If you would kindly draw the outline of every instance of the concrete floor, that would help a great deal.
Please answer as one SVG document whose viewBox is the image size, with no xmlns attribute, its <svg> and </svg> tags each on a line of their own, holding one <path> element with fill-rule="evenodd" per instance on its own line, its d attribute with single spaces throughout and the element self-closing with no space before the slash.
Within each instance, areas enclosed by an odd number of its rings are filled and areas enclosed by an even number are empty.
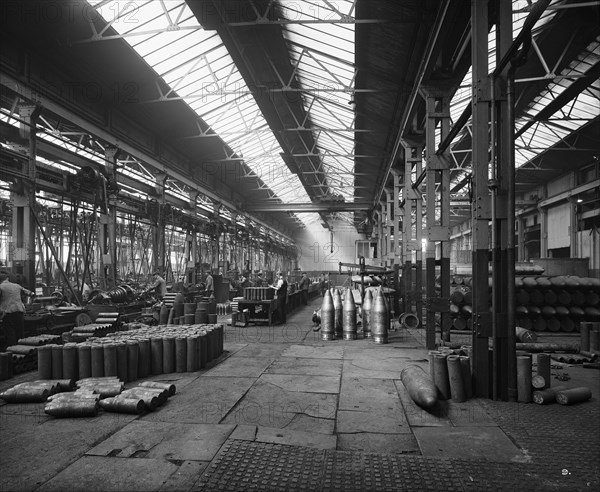
<svg viewBox="0 0 600 492">
<path fill-rule="evenodd" d="M 0 490 L 335 490 L 413 489 L 426 490 L 537 489 L 587 490 L 599 486 L 598 398 L 599 370 L 555 366 L 553 372 L 568 373 L 573 386 L 584 384 L 593 388 L 593 400 L 571 407 L 518 404 L 475 399 L 463 403 L 443 402 L 430 413 L 413 404 L 400 380 L 400 371 L 411 363 L 428 370 L 423 330 L 392 330 L 389 345 L 375 345 L 369 340 L 322 342 L 319 332 L 312 332 L 311 313 L 321 303 L 319 298 L 288 316 L 286 326 L 226 327 L 225 353 L 201 372 L 158 375 L 145 379 L 174 382 L 178 392 L 155 412 L 137 416 L 101 412 L 96 418 L 58 419 L 45 415 L 42 404 L 3 404 L 0 408 Z M 558 429 L 564 428 L 567 414 L 569 436 L 581 430 L 590 442 L 585 447 L 572 442 L 573 449 L 566 449 L 563 435 L 560 450 L 570 458 L 557 463 L 544 454 L 544 435 L 536 434 L 537 413 L 547 423 L 556 418 Z M 38 375 L 32 372 L 1 383 L 0 390 Z M 576 477 L 562 470 L 573 460 L 572 470 L 581 468 Z M 557 475 L 538 480 L 549 473 Z"/>
</svg>

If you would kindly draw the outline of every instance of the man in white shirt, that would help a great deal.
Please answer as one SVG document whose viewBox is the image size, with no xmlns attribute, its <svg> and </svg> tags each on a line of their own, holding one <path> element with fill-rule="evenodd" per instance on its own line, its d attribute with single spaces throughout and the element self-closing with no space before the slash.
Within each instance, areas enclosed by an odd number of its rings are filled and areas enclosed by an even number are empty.
<svg viewBox="0 0 600 492">
<path fill-rule="evenodd" d="M 270 287 L 276 290 L 277 304 L 277 308 L 278 318 L 280 323 L 285 324 L 286 322 L 286 315 L 287 293 L 288 284 L 284 277 L 282 272 L 278 270 L 277 274 L 277 281 L 275 285 L 270 285 Z"/>
<path fill-rule="evenodd" d="M 214 280 L 212 276 L 211 271 L 209 270 L 206 277 L 205 281 L 205 285 L 206 297 L 211 297 L 214 293 Z"/>
<path fill-rule="evenodd" d="M 24 324 L 24 317 L 25 307 L 22 300 L 22 294 L 32 297 L 36 294 L 28 290 L 18 284 L 8 281 L 9 273 L 6 271 L 0 271 L 0 316 L 2 316 L 2 329 L 5 341 L 3 348 L 17 344 L 18 339 L 23 338 Z"/>
<path fill-rule="evenodd" d="M 155 271 L 153 274 L 154 283 L 148 288 L 147 292 L 155 291 L 158 299 L 162 299 L 167 292 L 166 281 L 163 279 L 158 271 Z"/>
</svg>

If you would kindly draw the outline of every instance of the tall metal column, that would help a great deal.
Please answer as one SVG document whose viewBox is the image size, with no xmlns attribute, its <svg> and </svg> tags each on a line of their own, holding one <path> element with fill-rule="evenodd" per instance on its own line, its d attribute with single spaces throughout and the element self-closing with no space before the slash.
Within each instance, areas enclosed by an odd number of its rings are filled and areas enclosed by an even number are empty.
<svg viewBox="0 0 600 492">
<path fill-rule="evenodd" d="M 11 198 L 13 209 L 13 238 L 12 265 L 14 273 L 22 275 L 27 288 L 35 291 L 35 255 L 36 233 L 35 209 L 36 201 L 35 196 L 37 141 L 37 120 L 41 108 L 34 105 L 24 105 L 19 107 L 19 113 L 21 118 L 20 135 L 23 140 L 24 150 L 28 157 L 27 163 L 23 167 L 23 175 L 27 177 L 19 179 L 11 191 Z"/>
<path fill-rule="evenodd" d="M 394 239 L 397 230 L 394 226 L 394 194 L 393 189 L 389 189 L 385 189 L 387 199 L 386 206 L 386 214 L 387 244 L 386 242 L 387 257 L 386 266 L 392 266 L 395 262 Z"/>
<path fill-rule="evenodd" d="M 441 339 L 450 342 L 450 318 L 449 314 L 450 274 L 449 242 L 450 238 L 450 171 L 449 158 L 446 154 L 436 155 L 436 127 L 440 127 L 440 140 L 444 140 L 450 131 L 450 108 L 451 92 L 443 83 L 435 83 L 420 88 L 426 100 L 426 207 L 427 210 L 426 223 L 427 252 L 426 257 L 426 293 L 427 297 L 426 340 L 428 349 L 435 348 L 436 313 L 441 313 Z M 436 264 L 440 265 L 440 294 L 436 293 Z M 439 263 L 436 259 L 436 247 L 439 243 Z"/>
<path fill-rule="evenodd" d="M 413 312 L 413 308 L 421 322 L 423 318 L 422 303 L 422 218 L 422 196 L 417 187 L 413 187 L 416 177 L 421 173 L 422 163 L 422 156 L 424 141 L 420 134 L 413 137 L 405 137 L 402 142 L 405 151 L 404 196 L 403 237 L 404 265 L 404 312 Z"/>
<path fill-rule="evenodd" d="M 491 218 L 491 205 L 488 190 L 488 168 L 489 135 L 488 131 L 489 113 L 488 40 L 488 0 L 471 0 L 471 19 L 472 85 L 473 89 L 472 102 L 472 117 L 473 127 L 472 134 L 473 201 L 471 210 L 473 236 L 472 267 L 473 315 L 472 363 L 473 371 L 474 395 L 482 397 L 490 398 L 490 375 L 488 339 L 491 335 L 491 319 L 488 280 L 489 250 L 489 222 Z"/>
<path fill-rule="evenodd" d="M 513 147 L 514 125 L 511 121 L 507 95 L 509 70 L 508 66 L 491 80 L 491 141 L 492 171 L 489 186 L 491 192 L 492 208 L 492 246 L 493 250 L 492 277 L 492 303 L 493 369 L 493 398 L 498 399 L 516 401 L 515 305 L 515 285 L 514 264 L 515 260 L 514 241 L 514 197 L 509 199 L 510 182 L 514 173 L 514 162 L 510 157 Z M 498 65 L 512 46 L 512 15 L 510 2 L 495 2 L 496 14 L 496 61 Z M 511 212 L 513 219 L 509 220 Z"/>
<path fill-rule="evenodd" d="M 156 178 L 155 185 L 157 193 L 159 196 L 159 202 L 157 214 L 155 218 L 155 222 L 152 226 L 152 243 L 153 251 L 152 266 L 153 270 L 161 272 L 163 275 L 166 274 L 165 243 L 165 228 L 166 224 L 165 215 L 165 187 L 167 175 L 164 173 L 157 173 Z"/>
<path fill-rule="evenodd" d="M 540 232 L 540 258 L 548 258 L 548 217 L 547 208 L 539 206 L 538 209 L 539 214 Z"/>
</svg>

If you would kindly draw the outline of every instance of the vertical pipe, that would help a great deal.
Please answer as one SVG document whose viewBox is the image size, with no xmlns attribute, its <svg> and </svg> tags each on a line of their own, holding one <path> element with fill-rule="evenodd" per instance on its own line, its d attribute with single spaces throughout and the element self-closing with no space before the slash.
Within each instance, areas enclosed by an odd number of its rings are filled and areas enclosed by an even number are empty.
<svg viewBox="0 0 600 492">
<path fill-rule="evenodd" d="M 532 372 L 531 374 L 532 361 L 530 356 L 516 356 L 517 366 L 517 401 L 519 402 L 528 403 L 532 401 Z"/>
<path fill-rule="evenodd" d="M 516 307 L 515 276 L 515 241 L 514 237 L 515 219 L 515 146 L 514 142 L 515 126 L 515 118 L 514 107 L 515 103 L 514 90 L 514 69 L 512 64 L 507 76 L 507 116 L 509 128 L 507 146 L 509 150 L 507 157 L 507 198 L 507 259 L 506 272 L 508 281 L 506 287 L 507 316 L 506 321 L 508 326 L 507 335 L 506 365 L 507 377 L 507 395 L 509 401 L 514 402 L 517 398 L 516 338 L 515 330 L 516 322 Z"/>
</svg>

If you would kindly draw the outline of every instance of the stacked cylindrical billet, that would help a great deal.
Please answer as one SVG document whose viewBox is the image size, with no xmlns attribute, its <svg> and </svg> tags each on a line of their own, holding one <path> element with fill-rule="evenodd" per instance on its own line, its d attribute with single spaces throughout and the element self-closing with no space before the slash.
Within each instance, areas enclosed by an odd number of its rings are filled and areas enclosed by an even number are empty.
<svg viewBox="0 0 600 492">
<path fill-rule="evenodd" d="M 529 272 L 523 271 L 524 275 L 520 275 L 515 278 L 516 318 L 517 325 L 527 329 L 536 331 L 569 332 L 579 331 L 581 322 L 600 321 L 600 279 L 570 275 L 560 276 L 540 276 L 540 269 L 533 269 Z M 450 311 L 453 329 L 472 329 L 472 294 L 470 288 L 471 276 L 455 275 L 452 280 L 450 302 Z"/>
<path fill-rule="evenodd" d="M 174 372 L 190 372 L 206 367 L 206 363 L 218 358 L 223 353 L 224 329 L 222 325 L 199 324 L 184 326 L 147 326 L 133 330 L 116 332 L 101 338 L 91 338 L 80 344 L 68 343 L 63 346 L 54 344 L 37 347 L 37 356 L 40 379 L 55 379 L 65 377 L 79 378 L 94 377 L 117 377 L 126 382 L 146 377 L 151 374 L 160 374 Z"/>
<path fill-rule="evenodd" d="M 265 300 L 271 300 L 274 298 L 275 290 L 269 287 L 247 287 L 243 289 L 243 293 L 244 299 L 249 300 L 256 300 L 260 301 Z"/>
<path fill-rule="evenodd" d="M 428 355 L 429 359 L 429 374 L 437 389 L 438 395 L 440 399 L 451 399 L 456 402 L 460 403 L 465 401 L 472 397 L 472 384 L 470 360 L 469 356 L 463 355 L 465 353 L 462 349 L 457 351 L 443 347 L 439 349 L 430 351 Z"/>
<path fill-rule="evenodd" d="M 568 332 L 579 331 L 581 322 L 600 321 L 600 279 L 574 276 L 537 276 L 516 277 L 516 303 L 517 325 L 536 331 Z"/>
<path fill-rule="evenodd" d="M 471 317 L 472 311 L 472 294 L 470 286 L 471 281 L 471 277 L 464 278 L 455 276 L 452 280 L 452 284 L 450 288 L 450 314 L 452 322 L 451 329 L 460 330 L 470 329 L 472 325 Z"/>
<path fill-rule="evenodd" d="M 62 343 L 62 339 L 60 335 L 51 335 L 47 334 L 27 337 L 19 339 L 16 345 L 10 346 L 6 348 L 5 355 L 1 355 L 3 363 L 7 368 L 0 371 L 0 378 L 7 379 L 13 375 L 33 370 L 38 367 L 38 362 L 37 351 L 39 347 L 46 345 L 58 343 Z"/>
</svg>

